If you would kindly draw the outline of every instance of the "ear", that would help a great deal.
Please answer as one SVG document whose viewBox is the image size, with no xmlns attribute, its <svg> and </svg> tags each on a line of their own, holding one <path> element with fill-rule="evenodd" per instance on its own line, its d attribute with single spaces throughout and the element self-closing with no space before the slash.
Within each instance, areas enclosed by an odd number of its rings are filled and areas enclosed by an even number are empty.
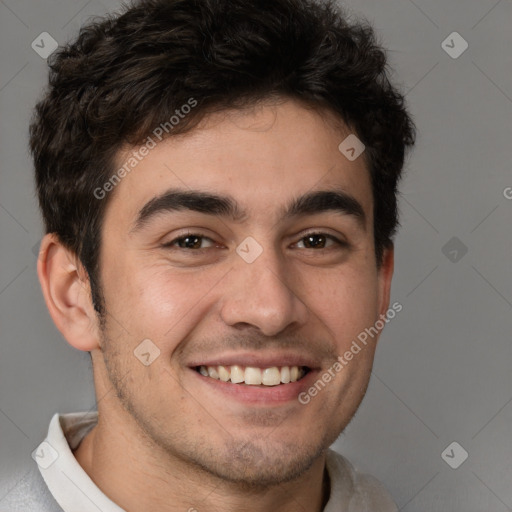
<svg viewBox="0 0 512 512">
<path fill-rule="evenodd" d="M 390 301 L 391 283 L 394 270 L 394 246 L 391 245 L 383 250 L 382 264 L 378 270 L 378 311 L 379 315 L 385 315 L 388 310 Z"/>
<path fill-rule="evenodd" d="M 41 243 L 37 266 L 37 271 L 45 301 L 51 316 L 56 326 L 70 345 L 79 350 L 89 351 L 99 348 L 99 320 L 92 304 L 89 279 L 87 273 L 79 261 L 78 257 L 62 245 L 56 234 L 52 233 L 44 236 Z"/>
</svg>

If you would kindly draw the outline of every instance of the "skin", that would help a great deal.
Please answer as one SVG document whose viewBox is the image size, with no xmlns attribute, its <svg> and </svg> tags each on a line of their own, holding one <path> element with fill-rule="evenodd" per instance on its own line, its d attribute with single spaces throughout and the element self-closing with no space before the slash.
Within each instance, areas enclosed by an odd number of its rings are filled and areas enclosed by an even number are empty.
<svg viewBox="0 0 512 512">
<path fill-rule="evenodd" d="M 244 510 L 285 512 L 299 509 L 321 512 L 329 492 L 324 470 L 326 450 L 345 428 L 363 399 L 370 376 L 376 343 L 375 338 L 306 406 L 293 399 L 283 404 L 246 404 L 228 398 L 205 384 L 186 365 L 190 361 L 228 351 L 253 351 L 260 354 L 286 349 L 317 358 L 323 374 L 361 332 L 388 310 L 394 250 L 386 249 L 381 267 L 377 268 L 373 238 L 373 204 L 369 173 L 363 156 L 351 162 L 340 153 L 337 146 L 351 131 L 326 112 L 314 111 L 291 99 L 277 104 L 264 104 L 250 109 L 213 114 L 188 134 L 171 137 L 157 145 L 116 187 L 106 212 L 102 234 L 100 274 L 107 313 L 103 331 L 92 306 L 87 275 L 75 257 L 51 234 L 44 237 L 38 271 L 45 299 L 55 324 L 74 348 L 91 351 L 100 421 L 75 452 L 76 459 L 99 488 L 126 511 Z M 232 196 L 247 215 L 239 220 L 183 210 L 157 215 L 140 231 L 131 232 L 138 213 L 147 202 L 171 188 L 191 189 Z M 343 189 L 362 205 L 365 215 L 364 226 L 353 216 L 330 211 L 283 219 L 280 212 L 295 198 L 307 192 Z M 236 247 L 249 235 L 262 246 L 263 253 L 250 265 L 235 252 Z M 202 250 L 161 246 L 182 236 L 185 230 L 204 235 Z M 161 354 L 147 367 L 132 354 L 142 340 L 150 338 Z M 310 232 L 320 232 L 346 242 L 348 247 L 320 237 L 320 246 L 309 247 L 303 238 Z M 119 154 L 120 165 L 128 153 Z"/>
</svg>

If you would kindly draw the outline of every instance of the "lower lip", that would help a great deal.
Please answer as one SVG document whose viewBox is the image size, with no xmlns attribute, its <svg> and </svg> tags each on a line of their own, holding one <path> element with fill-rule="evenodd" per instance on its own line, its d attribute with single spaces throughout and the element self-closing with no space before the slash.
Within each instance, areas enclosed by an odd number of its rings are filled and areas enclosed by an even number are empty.
<svg viewBox="0 0 512 512">
<path fill-rule="evenodd" d="M 262 386 L 230 383 L 204 376 L 195 370 L 190 369 L 198 379 L 213 390 L 224 394 L 243 403 L 258 404 L 282 404 L 294 400 L 298 402 L 298 395 L 308 389 L 313 383 L 318 372 L 317 370 L 311 370 L 299 381 L 273 386 Z"/>
</svg>

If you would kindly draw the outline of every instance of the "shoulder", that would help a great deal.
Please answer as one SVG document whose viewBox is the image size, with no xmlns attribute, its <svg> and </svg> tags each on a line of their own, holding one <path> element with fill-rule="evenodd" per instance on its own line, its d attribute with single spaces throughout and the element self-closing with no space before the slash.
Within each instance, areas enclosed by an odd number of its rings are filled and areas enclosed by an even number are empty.
<svg viewBox="0 0 512 512">
<path fill-rule="evenodd" d="M 342 509 L 351 512 L 397 512 L 398 508 L 389 493 L 381 483 L 373 476 L 357 471 L 349 460 L 330 448 L 327 453 L 326 464 L 331 484 L 330 498 L 323 512 L 337 512 Z"/>
<path fill-rule="evenodd" d="M 3 492 L 4 497 L 0 502 L 0 508 L 1 512 L 63 512 L 61 508 L 55 500 L 49 490 L 36 464 L 34 462 L 19 479 L 6 483 Z M 4 482 L 2 482 L 2 487 L 4 486 Z"/>
</svg>

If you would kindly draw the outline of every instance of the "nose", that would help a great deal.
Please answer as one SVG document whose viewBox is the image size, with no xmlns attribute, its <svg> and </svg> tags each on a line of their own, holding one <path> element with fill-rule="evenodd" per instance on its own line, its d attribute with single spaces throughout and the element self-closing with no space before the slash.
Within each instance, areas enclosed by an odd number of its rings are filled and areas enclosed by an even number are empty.
<svg viewBox="0 0 512 512">
<path fill-rule="evenodd" d="M 300 295 L 300 290 L 293 289 L 293 281 L 290 271 L 286 269 L 286 264 L 275 254 L 268 250 L 264 250 L 260 257 L 250 264 L 239 258 L 229 276 L 229 283 L 226 289 L 221 308 L 221 316 L 224 323 L 232 327 L 241 328 L 249 326 L 257 328 L 264 336 L 275 336 L 286 329 L 296 328 L 307 322 L 308 314 L 308 309 L 303 299 Z"/>
</svg>

